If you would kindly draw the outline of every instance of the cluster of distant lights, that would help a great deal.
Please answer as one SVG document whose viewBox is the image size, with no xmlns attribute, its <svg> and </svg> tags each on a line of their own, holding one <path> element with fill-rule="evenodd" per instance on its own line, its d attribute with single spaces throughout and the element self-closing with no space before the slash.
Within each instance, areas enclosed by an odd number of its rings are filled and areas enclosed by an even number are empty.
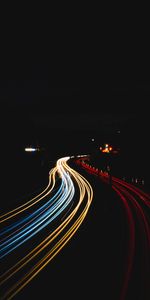
<svg viewBox="0 0 150 300">
<path fill-rule="evenodd" d="M 100 149 L 102 152 L 107 153 L 111 152 L 113 148 L 107 144 L 105 144 L 105 148 L 103 149 L 101 146 Z"/>
<path fill-rule="evenodd" d="M 109 153 L 118 154 L 119 153 L 119 149 L 115 149 L 111 146 L 109 144 L 105 144 L 104 147 L 101 147 L 99 148 L 101 152 L 105 153 Z"/>
</svg>

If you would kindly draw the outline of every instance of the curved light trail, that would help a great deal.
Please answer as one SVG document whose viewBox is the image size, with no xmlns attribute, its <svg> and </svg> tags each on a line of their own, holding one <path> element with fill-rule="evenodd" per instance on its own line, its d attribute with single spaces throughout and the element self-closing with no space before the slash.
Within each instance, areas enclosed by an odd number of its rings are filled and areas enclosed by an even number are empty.
<svg viewBox="0 0 150 300">
<path fill-rule="evenodd" d="M 149 202 L 148 204 L 147 199 L 149 199 L 149 195 L 145 193 L 139 189 L 130 184 L 127 183 L 122 180 L 113 177 L 112 182 L 112 188 L 119 194 L 121 198 L 124 197 L 128 203 L 129 208 L 130 212 L 134 211 L 136 216 L 136 218 L 138 221 L 139 232 L 141 236 L 142 247 L 144 250 L 144 254 L 145 256 L 143 262 L 144 271 L 143 274 L 143 284 L 147 293 L 149 292 L 149 287 L 150 281 L 149 274 L 149 270 L 150 262 L 150 225 L 146 210 L 143 209 L 140 202 L 142 201 L 148 205 L 149 208 Z M 132 252 L 131 249 L 130 244 L 134 242 L 134 248 L 135 246 L 135 232 L 134 235 L 134 239 L 131 233 L 131 228 L 130 231 L 130 238 L 127 257 L 127 267 L 120 295 L 120 299 L 123 300 L 126 298 L 127 290 L 128 290 L 128 286 L 132 271 L 135 252 L 133 248 Z M 131 219 L 134 225 L 135 221 L 135 220 L 132 213 L 131 218 Z"/>
<path fill-rule="evenodd" d="M 57 161 L 56 167 L 51 170 L 49 174 L 49 183 L 44 191 L 26 203 L 0 216 L 1 223 L 7 224 L 2 230 L 1 234 L 2 238 L 0 246 L 0 256 L 4 266 L 4 270 L 0 278 L 0 285 L 3 292 L 2 299 L 11 299 L 25 286 L 48 264 L 73 236 L 83 221 L 87 214 L 93 198 L 93 189 L 87 180 L 67 164 L 70 157 L 65 157 Z M 13 255 L 14 250 L 19 252 L 19 250 L 26 249 L 25 246 L 27 241 L 34 238 L 33 246 L 37 235 L 36 245 L 29 251 L 12 264 L 12 260 L 11 255 Z M 11 264 L 5 270 L 5 260 L 6 258 Z M 39 233 L 43 234 L 43 238 L 39 243 Z"/>
<path fill-rule="evenodd" d="M 46 188 L 39 194 L 27 202 L 8 212 L 1 215 L 0 218 L 0 223 L 2 223 L 22 213 L 33 206 L 34 205 L 41 201 L 46 195 L 50 194 L 53 189 L 55 185 L 55 176 L 57 169 L 56 167 L 50 171 L 49 176 L 49 182 Z"/>
<path fill-rule="evenodd" d="M 122 279 L 122 287 L 121 287 L 119 300 L 125 300 L 128 292 L 129 281 L 131 280 L 134 261 L 135 257 L 137 242 L 137 229 L 138 231 L 138 237 L 140 241 L 140 247 L 142 247 L 144 253 L 142 267 L 143 265 L 143 287 L 144 293 L 150 297 L 150 235 L 150 220 L 149 216 L 150 200 L 150 195 L 143 191 L 139 188 L 131 184 L 113 176 L 112 176 L 111 188 L 116 192 L 122 202 L 126 215 L 129 235 L 128 236 L 128 249 L 126 255 L 126 270 L 124 275 Z M 88 172 L 97 176 L 106 183 L 110 184 L 109 180 L 109 176 L 107 172 L 102 172 L 97 169 L 86 163 L 82 159 L 78 159 L 77 163 L 87 170 Z"/>
</svg>

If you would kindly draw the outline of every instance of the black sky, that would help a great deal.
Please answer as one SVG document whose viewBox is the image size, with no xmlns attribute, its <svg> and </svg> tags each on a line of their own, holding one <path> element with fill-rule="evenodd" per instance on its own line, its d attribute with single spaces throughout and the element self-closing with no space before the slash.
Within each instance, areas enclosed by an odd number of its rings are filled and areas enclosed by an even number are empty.
<svg viewBox="0 0 150 300">
<path fill-rule="evenodd" d="M 27 67 L 23 75 L 23 70 L 20 74 L 0 80 L 0 123 L 1 157 L 6 157 L 10 156 L 10 149 L 14 149 L 10 160 L 18 156 L 25 146 L 30 145 L 38 144 L 45 147 L 57 149 L 65 153 L 66 149 L 71 149 L 66 153 L 73 153 L 75 146 L 81 153 L 83 145 L 85 149 L 90 145 L 93 136 L 99 144 L 102 141 L 108 141 L 128 147 L 132 143 L 141 147 L 149 137 L 150 120 L 149 115 L 150 82 L 131 81 L 123 81 L 101 80 L 98 86 L 77 87 L 80 85 L 71 84 L 75 87 L 67 88 L 67 82 L 61 87 L 53 87 L 48 67 L 43 65 L 36 65 Z M 62 86 L 57 83 L 57 86 Z"/>
<path fill-rule="evenodd" d="M 74 88 L 61 87 L 59 88 L 54 87 L 51 80 L 50 67 L 45 64 L 32 64 L 20 69 L 20 73 L 15 73 L 13 78 L 11 74 L 6 78 L 0 81 L 0 95 L 1 117 L 1 130 L 6 131 L 6 127 L 11 129 L 14 125 L 15 128 L 23 126 L 24 129 L 28 123 L 37 129 L 39 128 L 71 130 L 93 130 L 106 132 L 130 127 L 147 129 L 149 126 L 149 119 L 148 114 L 149 110 L 150 88 L 150 81 L 120 80 L 114 81 L 110 79 L 99 81 L 99 86 L 95 87 L 93 86 L 80 88 L 73 84 Z M 64 85 L 67 86 L 67 81 Z"/>
</svg>

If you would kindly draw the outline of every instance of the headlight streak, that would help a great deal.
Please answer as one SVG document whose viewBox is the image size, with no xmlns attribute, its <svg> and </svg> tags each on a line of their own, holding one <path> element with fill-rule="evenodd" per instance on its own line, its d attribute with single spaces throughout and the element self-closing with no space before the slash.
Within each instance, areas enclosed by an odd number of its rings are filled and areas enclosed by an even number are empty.
<svg viewBox="0 0 150 300">
<path fill-rule="evenodd" d="M 40 208 L 36 210 L 28 216 L 20 220 L 22 221 L 15 222 L 15 224 L 8 226 L 0 233 L 0 237 L 1 236 L 16 228 L 17 227 L 19 227 L 20 228 L 13 231 L 13 233 L 8 235 L 8 236 L 4 238 L 4 240 L 8 237 L 17 232 L 21 229 L 25 227 L 26 225 L 31 223 L 31 222 L 37 218 L 45 211 L 51 207 L 56 201 L 61 194 L 63 189 L 63 181 L 59 189 L 54 196 L 50 198 L 51 199 L 44 204 L 45 205 L 40 206 Z M 25 224 L 20 227 L 21 224 Z"/>
<path fill-rule="evenodd" d="M 49 174 L 49 182 L 46 188 L 39 194 L 27 202 L 22 205 L 21 205 L 14 209 L 6 213 L 1 215 L 0 218 L 0 223 L 2 223 L 9 219 L 10 219 L 17 215 L 22 213 L 23 212 L 36 204 L 42 200 L 46 195 L 50 194 L 54 187 L 55 183 L 55 176 L 57 169 L 57 167 L 56 167 L 52 169 Z M 49 191 L 46 193 L 47 189 Z M 52 181 L 52 185 L 51 187 L 51 183 Z M 47 194 L 44 194 L 45 193 Z"/>
<path fill-rule="evenodd" d="M 33 266 L 23 277 L 16 281 L 12 287 L 10 287 L 3 296 L 2 299 L 11 299 L 41 271 L 56 255 L 65 245 L 71 238 L 75 233 L 83 221 L 86 216 L 92 201 L 93 197 L 93 192 L 92 188 L 86 179 L 77 172 L 68 166 L 67 163 L 69 157 L 58 160 L 57 165 L 61 177 L 68 182 L 69 179 L 69 185 L 75 181 L 78 187 L 80 193 L 78 201 L 76 205 L 72 205 L 72 210 L 71 208 L 67 210 L 59 222 L 58 226 L 39 244 L 29 252 L 26 256 L 21 259 L 14 265 L 4 272 L 0 278 L 0 283 L 2 286 L 5 282 L 6 284 L 12 276 L 17 275 L 17 272 L 25 267 L 28 263 L 32 261 L 36 258 L 37 262 Z M 38 255 L 42 253 L 46 248 L 47 253 L 43 255 L 42 259 L 38 260 Z M 72 192 L 72 189 L 71 187 L 70 196 L 72 200 L 74 195 Z M 81 205 L 83 203 L 86 205 L 81 210 Z M 55 241 L 54 245 L 50 244 Z M 19 213 L 19 209 L 17 212 Z"/>
<path fill-rule="evenodd" d="M 58 201 L 55 203 L 53 205 L 47 212 L 42 214 L 38 219 L 28 226 L 15 235 L 4 242 L 3 242 L 1 246 L 0 253 L 3 253 L 7 248 L 11 247 L 12 248 L 4 253 L 4 254 L 0 255 L 0 258 L 2 258 L 13 251 L 14 250 L 32 237 L 36 234 L 42 229 L 46 226 L 50 224 L 59 214 L 61 214 L 71 201 L 74 195 L 74 188 L 73 184 L 71 180 L 68 176 L 64 176 L 63 171 L 62 174 L 62 179 L 64 183 L 63 186 L 64 190 L 63 194 L 57 195 Z M 24 239 L 15 246 L 13 246 L 14 244 L 20 240 L 20 239 Z M 26 238 L 24 237 L 27 236 Z"/>
</svg>

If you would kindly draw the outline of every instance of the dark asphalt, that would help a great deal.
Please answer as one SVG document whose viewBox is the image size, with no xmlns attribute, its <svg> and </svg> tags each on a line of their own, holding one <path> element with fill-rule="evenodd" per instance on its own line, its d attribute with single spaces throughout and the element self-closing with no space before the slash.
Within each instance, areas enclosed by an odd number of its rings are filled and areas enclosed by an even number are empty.
<svg viewBox="0 0 150 300">
<path fill-rule="evenodd" d="M 76 234 L 64 248 L 49 264 L 39 275 L 15 297 L 16 300 L 33 299 L 87 299 L 120 300 L 120 293 L 124 277 L 124 273 L 126 268 L 128 243 L 129 234 L 127 221 L 125 211 L 120 199 L 112 189 L 111 187 L 101 181 L 98 177 L 88 173 L 79 166 L 73 163 L 69 164 L 86 177 L 91 184 L 94 190 L 94 198 L 86 218 Z M 127 296 L 125 300 L 149 300 L 148 296 L 145 291 L 142 279 L 142 272 L 144 272 L 143 261 L 144 253 L 141 247 L 141 237 L 139 233 L 138 225 L 136 225 L 136 248 L 133 271 L 129 285 Z M 46 176 L 45 181 L 46 184 Z"/>
</svg>

